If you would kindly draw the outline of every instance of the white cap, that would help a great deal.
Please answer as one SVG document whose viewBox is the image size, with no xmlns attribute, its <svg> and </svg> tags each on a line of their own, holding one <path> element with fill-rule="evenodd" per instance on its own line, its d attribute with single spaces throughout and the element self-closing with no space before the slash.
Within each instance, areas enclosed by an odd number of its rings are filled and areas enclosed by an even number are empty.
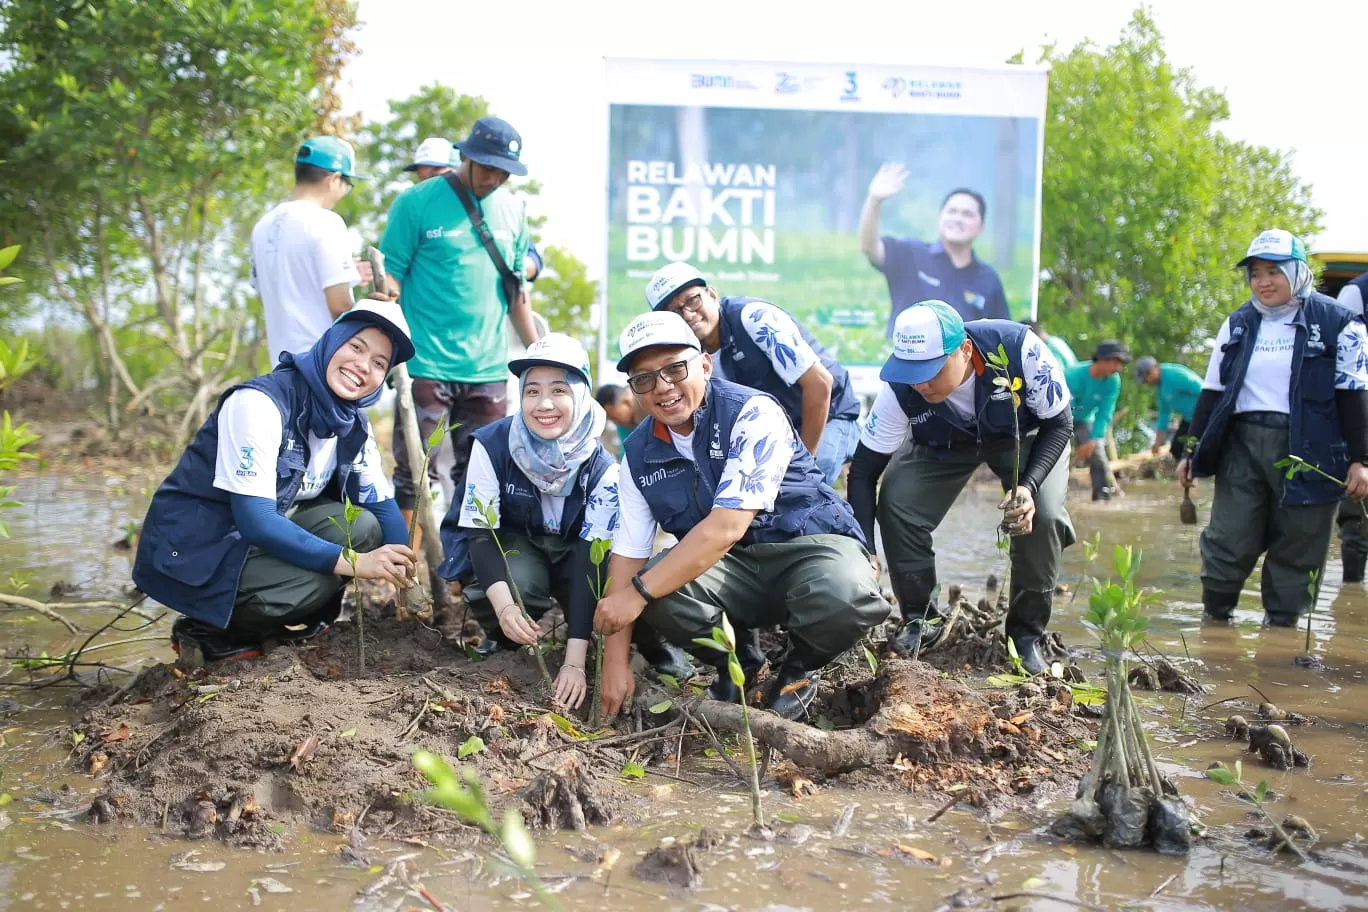
<svg viewBox="0 0 1368 912">
<path fill-rule="evenodd" d="M 539 366 L 561 367 L 581 375 L 587 385 L 592 382 L 588 354 L 582 345 L 570 336 L 560 333 L 549 333 L 528 347 L 523 355 L 509 362 L 509 369 L 516 376 L 520 377 L 529 368 Z"/>
<path fill-rule="evenodd" d="M 886 382 L 914 385 L 928 382 L 940 372 L 950 354 L 962 344 L 966 336 L 962 318 L 949 304 L 938 300 L 927 300 L 915 304 L 899 313 L 894 324 L 892 355 L 887 359 L 880 373 L 880 378 Z"/>
<path fill-rule="evenodd" d="M 706 286 L 706 280 L 700 271 L 687 262 L 679 261 L 669 263 L 657 270 L 646 286 L 646 297 L 648 305 L 653 310 L 660 310 L 666 302 L 682 289 L 691 286 Z"/>
<path fill-rule="evenodd" d="M 366 298 L 358 301 L 348 310 L 339 316 L 335 322 L 350 321 L 359 321 L 385 329 L 395 344 L 391 364 L 398 364 L 409 360 L 414 356 L 415 352 L 409 327 L 400 305 L 394 301 L 384 301 Z"/>
<path fill-rule="evenodd" d="M 412 171 L 421 166 L 450 167 L 453 163 L 453 146 L 449 140 L 439 137 L 430 137 L 423 140 L 418 146 L 411 164 L 405 167 L 403 171 Z"/>
<path fill-rule="evenodd" d="M 634 355 L 645 349 L 655 347 L 687 347 L 702 351 L 700 342 L 681 315 L 667 311 L 656 311 L 636 317 L 623 331 L 619 340 L 621 357 L 617 364 L 618 371 L 626 372 Z"/>
</svg>

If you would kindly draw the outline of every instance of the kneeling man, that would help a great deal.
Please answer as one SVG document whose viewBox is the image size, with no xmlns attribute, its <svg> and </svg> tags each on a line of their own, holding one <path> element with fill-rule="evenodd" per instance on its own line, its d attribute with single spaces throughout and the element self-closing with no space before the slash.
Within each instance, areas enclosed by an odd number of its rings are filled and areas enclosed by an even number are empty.
<svg viewBox="0 0 1368 912">
<path fill-rule="evenodd" d="M 628 660 L 632 624 L 641 617 L 674 644 L 699 650 L 692 640 L 709 637 L 725 612 L 742 644 L 761 626 L 784 625 L 791 642 L 769 696 L 767 707 L 786 718 L 799 718 L 815 696 L 819 670 L 888 616 L 891 607 L 881 598 L 862 534 L 849 507 L 827 483 L 778 402 L 768 394 L 712 377 L 712 362 L 685 320 L 665 310 L 637 317 L 621 335 L 619 366 L 647 416 L 627 438 L 619 486 L 620 523 L 614 534 L 609 593 L 597 606 L 595 628 L 609 636 L 605 650 L 603 710 L 612 716 L 635 690 Z M 724 653 L 700 655 L 720 670 L 708 696 L 734 702 L 739 694 L 727 676 Z M 658 527 L 680 539 L 677 546 L 651 559 Z M 740 655 L 748 677 L 758 671 L 753 652 Z"/>
<path fill-rule="evenodd" d="M 851 466 L 847 493 L 868 541 L 873 541 L 876 483 L 886 466 L 889 470 L 878 493 L 877 510 L 893 590 L 906 624 L 894 643 L 911 654 L 929 648 L 944 632 L 935 603 L 936 575 L 933 535 L 967 481 L 986 462 L 1009 496 L 1002 503 L 1010 535 L 1011 592 L 1005 632 L 1031 675 L 1046 668 L 1036 646 L 1049 621 L 1062 550 L 1076 540 L 1064 502 L 1068 479 L 1067 449 L 1073 432 L 1069 390 L 1058 362 L 1040 339 L 1021 324 L 1003 320 L 963 321 L 956 311 L 943 301 L 924 301 L 897 315 L 893 353 L 881 370 L 882 385 Z"/>
</svg>

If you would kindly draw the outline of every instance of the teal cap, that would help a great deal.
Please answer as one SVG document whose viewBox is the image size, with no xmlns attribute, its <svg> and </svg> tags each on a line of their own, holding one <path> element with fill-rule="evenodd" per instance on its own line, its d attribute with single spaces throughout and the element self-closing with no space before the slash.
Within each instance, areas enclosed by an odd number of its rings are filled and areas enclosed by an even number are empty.
<svg viewBox="0 0 1368 912">
<path fill-rule="evenodd" d="M 880 380 L 911 385 L 928 382 L 940 372 L 949 354 L 954 351 L 963 343 L 966 334 L 962 318 L 948 303 L 938 300 L 927 300 L 915 304 L 902 311 L 895 320 L 893 335 L 893 353 L 886 361 L 880 373 Z"/>
<path fill-rule="evenodd" d="M 356 173 L 356 156 L 351 144 L 335 136 L 329 135 L 320 135 L 308 139 L 299 147 L 294 163 L 314 166 L 330 172 L 339 173 L 344 177 L 353 180 L 363 180 L 362 176 Z"/>
</svg>

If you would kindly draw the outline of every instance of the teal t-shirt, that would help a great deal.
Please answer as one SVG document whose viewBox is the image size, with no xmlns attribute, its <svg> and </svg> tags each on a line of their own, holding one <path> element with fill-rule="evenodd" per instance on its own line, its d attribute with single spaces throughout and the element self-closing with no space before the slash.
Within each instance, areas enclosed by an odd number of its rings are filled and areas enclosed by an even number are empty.
<svg viewBox="0 0 1368 912">
<path fill-rule="evenodd" d="M 1089 372 L 1092 361 L 1078 363 L 1064 371 L 1073 401 L 1073 419 L 1075 423 L 1091 423 L 1090 435 L 1093 439 L 1100 440 L 1105 437 L 1110 425 L 1120 393 L 1121 383 L 1119 373 L 1102 379 L 1093 378 Z"/>
<path fill-rule="evenodd" d="M 497 268 L 475 234 L 459 199 L 443 178 L 432 178 L 402 192 L 391 207 L 381 243 L 386 269 L 401 282 L 400 303 L 409 325 L 416 351 L 407 368 L 414 377 L 469 383 L 497 382 L 506 379 L 508 357 L 505 318 L 509 303 L 504 298 Z M 520 276 L 529 241 L 524 200 L 502 187 L 480 202 L 484 220 L 511 271 Z"/>
<path fill-rule="evenodd" d="M 1160 378 L 1157 389 L 1157 414 L 1156 430 L 1167 433 L 1172 415 L 1176 413 L 1184 421 L 1190 421 L 1202 387 L 1202 379 L 1194 372 L 1182 364 L 1172 363 L 1161 363 L 1160 368 Z"/>
<path fill-rule="evenodd" d="M 1080 362 L 1078 358 L 1065 340 L 1058 336 L 1050 335 L 1044 340 L 1046 345 L 1056 357 L 1062 367 L 1067 368 Z"/>
</svg>

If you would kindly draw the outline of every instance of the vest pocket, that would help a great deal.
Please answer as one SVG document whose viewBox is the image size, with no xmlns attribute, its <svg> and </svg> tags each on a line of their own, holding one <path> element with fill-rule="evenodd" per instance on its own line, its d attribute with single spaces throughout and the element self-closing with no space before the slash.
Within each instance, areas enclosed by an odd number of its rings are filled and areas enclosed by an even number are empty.
<svg viewBox="0 0 1368 912">
<path fill-rule="evenodd" d="M 223 524 L 215 512 L 200 503 L 175 518 L 160 524 L 151 531 L 151 559 L 153 568 L 164 576 L 190 587 L 203 587 L 217 573 L 224 559 L 239 543 L 240 537 L 222 528 Z"/>
</svg>

